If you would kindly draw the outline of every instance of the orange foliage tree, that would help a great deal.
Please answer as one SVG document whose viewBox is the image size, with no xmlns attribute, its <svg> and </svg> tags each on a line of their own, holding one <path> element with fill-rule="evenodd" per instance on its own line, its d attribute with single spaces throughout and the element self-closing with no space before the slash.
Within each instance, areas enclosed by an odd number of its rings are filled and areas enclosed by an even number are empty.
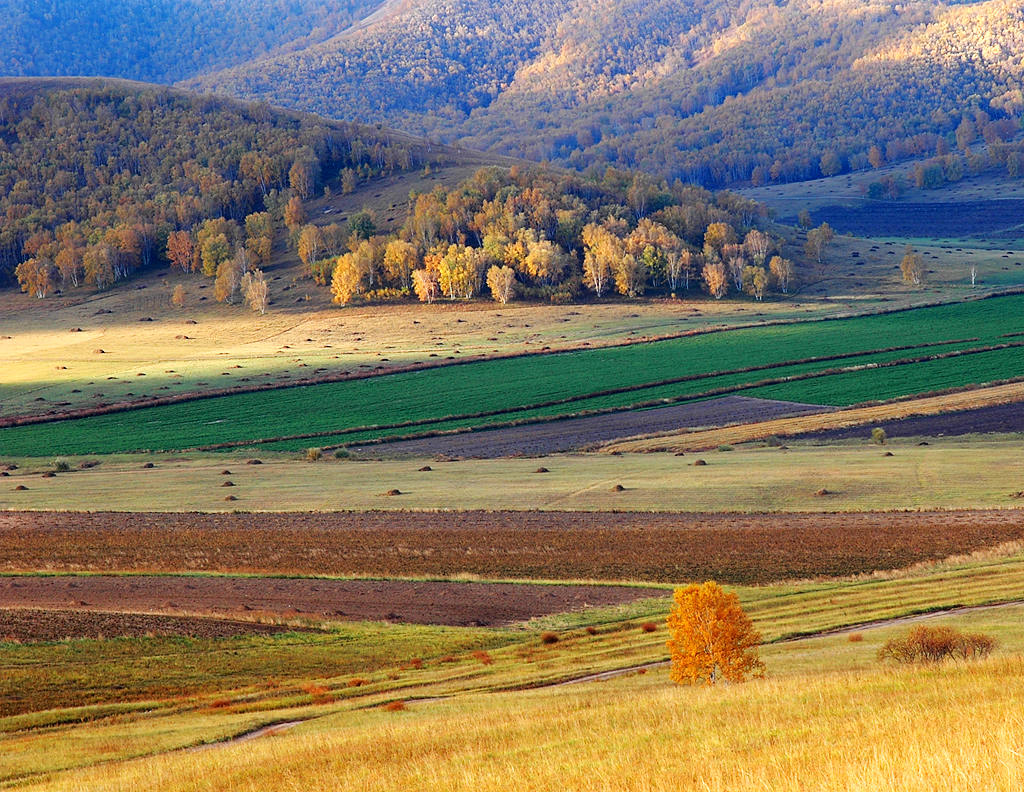
<svg viewBox="0 0 1024 792">
<path fill-rule="evenodd" d="M 671 657 L 670 679 L 680 684 L 715 683 L 720 677 L 730 682 L 742 682 L 749 675 L 762 676 L 764 667 L 758 656 L 757 648 L 761 638 L 742 608 L 735 593 L 726 593 L 714 580 L 702 584 L 676 588 L 674 594 L 674 605 L 667 620 L 671 637 L 667 644 Z"/>
</svg>

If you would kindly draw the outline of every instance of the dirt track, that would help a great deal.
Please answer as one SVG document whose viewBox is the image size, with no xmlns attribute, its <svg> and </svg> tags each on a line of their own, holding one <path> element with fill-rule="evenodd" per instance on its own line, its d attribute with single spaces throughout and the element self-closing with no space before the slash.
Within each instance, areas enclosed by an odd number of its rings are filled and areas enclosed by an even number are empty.
<svg viewBox="0 0 1024 792">
<path fill-rule="evenodd" d="M 636 435 L 698 427 L 712 427 L 726 424 L 833 411 L 834 407 L 733 396 L 718 399 L 646 410 L 615 413 L 535 424 L 382 444 L 352 447 L 362 455 L 381 458 L 437 456 L 479 458 L 490 458 L 521 455 L 541 455 L 569 451 Z"/>
<path fill-rule="evenodd" d="M 839 576 L 897 568 L 1024 539 L 1024 512 L 1014 510 L 889 513 L 749 514 L 512 512 L 413 512 L 229 514 L 39 513 L 0 512 L 0 571 L 123 572 L 212 572 L 397 577 L 473 574 L 491 578 L 588 579 L 679 582 L 712 579 L 730 583 L 759 583 L 820 576 Z"/>
<path fill-rule="evenodd" d="M 221 618 L 261 616 L 318 620 L 373 620 L 461 626 L 492 626 L 518 622 L 537 616 L 582 609 L 587 606 L 614 605 L 652 596 L 667 596 L 665 590 L 612 586 L 582 586 L 382 581 L 351 581 L 322 579 L 153 576 L 48 576 L 44 577 L 0 577 L 0 608 L 69 609 L 80 615 L 93 612 L 97 618 L 111 612 L 214 615 Z M 83 617 L 84 634 L 104 631 Z M 5 634 L 6 614 L 0 610 L 0 635 Z M 113 619 L 104 634 L 119 634 Z M 235 635 L 240 628 L 224 625 Z"/>
</svg>

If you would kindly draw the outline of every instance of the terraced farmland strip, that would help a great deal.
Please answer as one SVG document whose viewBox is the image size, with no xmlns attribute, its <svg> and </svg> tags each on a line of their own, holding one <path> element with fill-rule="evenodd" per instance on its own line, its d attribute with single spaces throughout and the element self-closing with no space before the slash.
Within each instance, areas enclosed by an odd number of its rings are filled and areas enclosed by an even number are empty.
<svg viewBox="0 0 1024 792">
<path fill-rule="evenodd" d="M 934 307 L 881 316 L 748 329 L 631 346 L 493 361 L 271 392 L 240 394 L 38 426 L 0 430 L 0 454 L 102 453 L 146 449 L 170 449 L 269 438 L 300 437 L 351 429 L 437 421 L 453 416 L 496 414 L 571 400 L 580 410 L 588 405 L 577 400 L 584 394 L 606 394 L 620 406 L 636 400 L 623 397 L 637 387 L 651 390 L 650 397 L 659 398 L 651 383 L 718 375 L 718 371 L 751 371 L 813 358 L 819 360 L 837 356 L 877 354 L 879 338 L 915 341 L 917 345 L 947 342 L 967 328 L 979 338 L 978 345 L 994 343 L 1000 334 L 1016 330 L 1024 296 L 1016 295 L 969 303 Z M 732 384 L 740 384 L 751 376 L 738 374 Z"/>
<path fill-rule="evenodd" d="M 954 393 L 940 396 L 912 399 L 874 406 L 788 417 L 702 431 L 665 434 L 654 437 L 611 443 L 604 448 L 608 451 L 635 452 L 700 450 L 764 439 L 773 436 L 784 437 L 877 423 L 908 416 L 937 415 L 943 413 L 1024 401 L 1024 381 Z"/>
</svg>

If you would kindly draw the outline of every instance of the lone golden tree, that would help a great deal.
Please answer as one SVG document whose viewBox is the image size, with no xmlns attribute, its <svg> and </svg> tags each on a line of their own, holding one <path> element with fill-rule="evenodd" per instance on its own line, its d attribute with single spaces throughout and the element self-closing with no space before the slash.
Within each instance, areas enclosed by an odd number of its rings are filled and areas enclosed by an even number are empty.
<svg viewBox="0 0 1024 792">
<path fill-rule="evenodd" d="M 670 679 L 680 684 L 715 683 L 721 677 L 730 682 L 742 682 L 749 675 L 761 676 L 764 668 L 757 651 L 761 638 L 742 608 L 735 593 L 727 593 L 713 580 L 700 585 L 695 584 L 674 589 L 674 605 L 667 620 L 671 637 L 667 644 L 671 657 Z"/>
</svg>

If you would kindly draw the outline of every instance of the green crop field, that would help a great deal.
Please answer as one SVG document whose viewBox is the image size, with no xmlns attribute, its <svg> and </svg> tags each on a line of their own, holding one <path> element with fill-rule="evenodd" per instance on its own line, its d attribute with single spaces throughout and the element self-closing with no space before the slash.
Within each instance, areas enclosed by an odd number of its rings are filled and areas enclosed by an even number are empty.
<svg viewBox="0 0 1024 792">
<path fill-rule="evenodd" d="M 485 423 L 474 413 L 499 412 L 490 422 L 537 415 L 539 406 L 565 399 L 567 403 L 544 409 L 550 414 L 568 414 L 597 407 L 626 406 L 651 399 L 696 395 L 718 388 L 751 385 L 773 378 L 883 360 L 916 358 L 966 347 L 979 348 L 1014 340 L 1001 337 L 1019 330 L 1024 296 L 1016 295 L 980 301 L 918 309 L 886 315 L 745 329 L 631 346 L 490 361 L 354 381 L 235 395 L 0 431 L 0 455 L 47 455 L 162 450 L 410 423 L 425 424 L 453 418 L 472 424 Z M 1008 350 L 904 367 L 890 377 L 889 395 L 904 395 L 957 385 L 1024 375 L 1024 352 Z M 798 384 L 788 397 L 842 404 L 885 397 L 868 387 L 847 392 L 841 384 L 827 387 L 827 399 Z M 978 338 L 966 344 L 879 352 L 894 347 L 923 345 Z M 685 377 L 706 377 L 681 384 L 660 385 L 664 380 Z M 798 363 L 807 359 L 859 354 L 866 356 Z M 715 373 L 760 367 L 754 371 L 714 377 Z M 612 396 L 598 395 L 611 389 L 630 389 Z M 792 368 L 772 368 L 789 362 Z M 365 433 L 347 439 L 365 439 Z"/>
</svg>

